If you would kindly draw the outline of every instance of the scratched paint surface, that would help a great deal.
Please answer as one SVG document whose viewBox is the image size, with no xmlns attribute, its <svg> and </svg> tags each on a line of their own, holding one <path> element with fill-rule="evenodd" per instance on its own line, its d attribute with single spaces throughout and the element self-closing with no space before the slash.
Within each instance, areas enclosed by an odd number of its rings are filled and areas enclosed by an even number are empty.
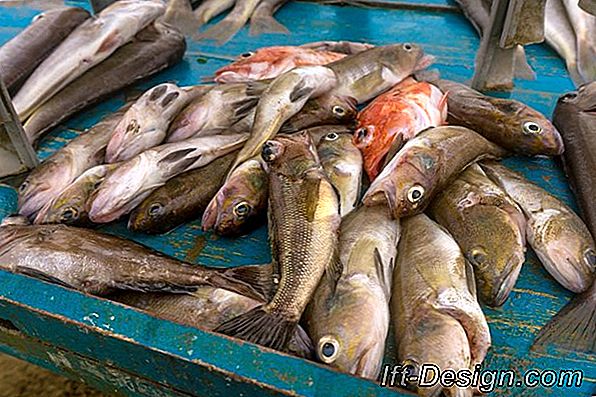
<svg viewBox="0 0 596 397">
<path fill-rule="evenodd" d="M 74 117 L 48 135 L 40 144 L 38 155 L 43 160 L 71 139 L 123 104 L 125 98 L 161 82 L 170 81 L 183 85 L 196 84 L 227 62 L 226 58 L 266 45 L 295 44 L 324 40 L 353 40 L 382 44 L 407 41 L 421 43 L 427 52 L 437 57 L 435 67 L 447 78 L 466 83 L 473 74 L 474 57 L 479 42 L 474 30 L 461 15 L 450 11 L 394 10 L 332 6 L 309 3 L 290 3 L 275 16 L 290 28 L 291 35 L 267 35 L 251 39 L 246 28 L 224 47 L 191 41 L 183 62 L 136 86 Z M 22 277 L 0 273 L 0 296 L 89 325 L 120 334 L 142 345 L 210 364 L 281 389 L 307 395 L 327 395 L 331 389 L 343 395 L 383 395 L 388 391 L 362 381 L 301 361 L 207 333 L 156 320 L 119 305 L 89 297 Z M 533 253 L 529 252 L 517 285 L 507 303 L 500 309 L 485 309 L 493 338 L 493 345 L 485 364 L 490 369 L 513 369 L 521 373 L 529 369 L 581 369 L 586 372 L 583 387 L 571 390 L 553 389 L 526 390 L 517 388 L 503 390 L 498 395 L 592 395 L 596 390 L 596 357 L 553 350 L 539 354 L 528 351 L 537 331 L 573 296 L 548 276 Z M 129 238 L 181 259 L 216 266 L 231 266 L 268 262 L 270 258 L 265 226 L 239 239 L 228 239 L 202 233 L 199 221 L 193 221 L 164 236 L 149 236 L 127 232 L 123 222 L 103 227 L 104 231 Z M 81 354 L 116 363 L 129 370 L 191 393 L 196 385 L 182 374 L 200 370 L 181 363 L 180 376 L 173 379 L 163 368 L 164 363 L 142 348 L 134 351 L 140 358 L 132 361 L 129 348 L 118 351 L 123 342 L 101 339 L 107 349 L 92 349 L 96 339 L 89 335 L 88 347 L 80 347 L 81 334 L 74 344 L 66 338 L 77 334 L 58 321 L 53 327 L 52 341 Z M 573 87 L 561 60 L 545 45 L 535 45 L 527 48 L 528 59 L 539 77 L 533 81 L 518 81 L 511 97 L 525 102 L 550 116 L 558 96 Z M 575 208 L 575 203 L 561 170 L 552 159 L 511 158 L 504 162 Z M 5 42 L 24 28 L 38 11 L 30 8 L 0 8 L 0 43 Z M 0 187 L 0 217 L 12 211 L 14 192 Z M 40 337 L 44 330 L 44 316 L 31 316 L 29 323 L 21 326 Z M 28 312 L 6 307 L 7 311 L 21 319 Z M 430 0 L 424 4 L 453 5 L 452 1 Z M 394 362 L 391 343 L 386 358 L 387 363 Z M 217 378 L 212 378 L 213 390 L 218 388 Z M 27 294 L 22 291 L 36 290 L 36 294 Z M 70 1 L 72 5 L 86 2 Z M 417 5 L 423 1 L 408 1 Z"/>
</svg>

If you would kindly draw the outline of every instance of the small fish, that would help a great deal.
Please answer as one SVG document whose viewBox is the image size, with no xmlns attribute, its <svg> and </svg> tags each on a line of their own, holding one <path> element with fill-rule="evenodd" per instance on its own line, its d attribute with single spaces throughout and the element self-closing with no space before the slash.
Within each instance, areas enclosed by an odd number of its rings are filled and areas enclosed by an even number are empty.
<svg viewBox="0 0 596 397">
<path fill-rule="evenodd" d="M 156 86 L 144 93 L 129 109 L 115 128 L 106 150 L 106 162 L 111 163 L 128 160 L 138 154 L 163 142 L 170 123 L 185 106 L 194 99 L 203 95 L 212 88 L 203 86 L 187 87 L 181 88 L 174 84 L 164 83 Z"/>
<path fill-rule="evenodd" d="M 13 99 L 14 108 L 23 122 L 41 105 L 69 83 L 108 57 L 121 46 L 131 40 L 135 35 L 165 12 L 165 5 L 159 0 L 136 1 L 130 0 L 121 0 L 106 8 L 94 18 L 90 18 L 77 27 L 36 69 Z"/>
<path fill-rule="evenodd" d="M 564 168 L 579 205 L 581 214 L 593 236 L 596 236 L 596 206 L 594 202 L 596 195 L 596 152 L 596 109 L 596 81 L 580 87 L 578 91 L 567 93 L 559 98 L 553 116 L 553 122 L 561 133 L 566 149 L 563 155 Z"/>
<path fill-rule="evenodd" d="M 270 170 L 269 190 L 270 194 L 270 228 L 275 274 L 279 271 L 279 281 L 276 292 L 269 302 L 220 325 L 215 331 L 279 350 L 285 349 L 289 341 L 297 331 L 298 323 L 323 274 L 336 279 L 339 275 L 335 251 L 337 246 L 340 220 L 338 200 L 333 188 L 322 170 L 309 133 L 303 133 L 279 137 L 264 144 L 261 157 L 268 163 Z"/>
<path fill-rule="evenodd" d="M 113 93 L 139 80 L 152 75 L 180 61 L 184 54 L 186 47 L 185 38 L 178 31 L 160 23 L 156 22 L 138 33 L 132 41 L 116 50 L 110 57 L 86 72 L 61 90 L 37 109 L 28 119 L 24 126 L 25 132 L 30 142 L 34 142 L 45 133 L 77 112 Z"/>
<path fill-rule="evenodd" d="M 457 242 L 466 257 L 474 268 L 480 300 L 491 306 L 500 306 L 504 304 L 516 282 L 525 258 L 525 240 L 526 220 L 521 210 L 514 201 L 489 179 L 478 165 L 474 164 L 468 168 L 431 202 L 429 213 L 437 222 L 448 230 Z"/>
<path fill-rule="evenodd" d="M 392 274 L 397 253 L 397 244 L 400 232 L 399 221 L 392 220 L 388 208 L 384 206 L 370 207 L 361 206 L 342 219 L 339 242 L 339 253 L 342 270 L 340 278 L 333 285 L 327 277 L 323 277 L 305 314 L 305 321 L 314 343 L 317 358 L 324 363 L 355 375 L 375 380 L 381 367 L 389 325 L 389 303 L 391 295 Z"/>
<path fill-rule="evenodd" d="M 576 293 L 582 292 L 589 288 L 594 278 L 594 273 L 596 266 L 596 245 L 585 224 L 572 210 L 559 200 L 538 186 L 532 183 L 519 174 L 496 162 L 483 162 L 481 165 L 486 174 L 510 196 L 522 208 L 527 220 L 526 238 L 547 271 L 564 287 Z"/>
<path fill-rule="evenodd" d="M 363 164 L 362 155 L 356 146 L 352 142 L 352 137 L 351 130 L 347 130 L 350 132 L 341 134 L 331 131 L 322 137 L 317 147 L 318 154 L 322 166 L 330 181 L 337 191 L 339 196 L 340 214 L 343 217 L 354 209 L 358 203 L 360 193 Z"/>
<path fill-rule="evenodd" d="M 18 202 L 19 214 L 32 218 L 41 208 L 53 199 L 65 188 L 80 175 L 88 169 L 104 162 L 105 150 L 113 129 L 119 121 L 126 110 L 126 107 L 105 118 L 86 132 L 75 138 L 47 159 L 32 171 L 18 189 L 19 195 Z"/>
<path fill-rule="evenodd" d="M 86 226 L 90 224 L 88 216 L 88 207 L 87 203 L 89 198 L 99 185 L 107 176 L 111 172 L 117 168 L 119 164 L 108 164 L 104 165 L 99 165 L 89 169 L 78 177 L 40 210 L 32 224 L 52 224 L 61 223 L 73 226 Z"/>
<path fill-rule="evenodd" d="M 229 168 L 238 152 L 233 151 L 212 161 L 203 167 L 179 175 L 169 180 L 162 186 L 150 194 L 130 215 L 128 222 L 128 230 L 153 234 L 163 234 L 186 222 L 199 218 L 221 186 Z"/>
<path fill-rule="evenodd" d="M 305 43 L 299 47 L 311 49 L 319 51 L 329 51 L 349 55 L 353 55 L 370 49 L 376 47 L 373 45 L 368 43 L 347 41 L 318 41 L 320 42 Z"/>
<path fill-rule="evenodd" d="M 303 66 L 320 65 L 324 65 L 343 58 L 347 55 L 328 51 L 322 51 L 305 48 L 301 46 L 273 46 L 261 48 L 253 52 L 247 52 L 240 55 L 237 60 L 228 65 L 218 69 L 215 73 L 214 81 L 218 83 L 232 83 L 275 78 L 284 73 L 296 67 Z"/>
<path fill-rule="evenodd" d="M 482 363 L 491 344 L 491 336 L 487 322 L 476 298 L 473 270 L 466 261 L 457 244 L 446 231 L 423 214 L 401 219 L 401 234 L 393 279 L 391 311 L 395 332 L 398 362 L 404 366 L 410 366 L 410 375 L 418 375 L 422 364 L 433 363 L 443 371 L 448 368 L 456 371 L 465 369 L 473 370 L 476 365 Z M 419 387 L 414 381 L 411 385 L 422 396 L 439 396 L 442 387 L 439 383 L 432 387 Z M 459 389 L 455 386 L 444 393 L 449 396 L 473 396 L 473 389 Z"/>
<path fill-rule="evenodd" d="M 461 125 L 472 129 L 491 141 L 514 153 L 530 156 L 537 155 L 560 155 L 564 150 L 563 141 L 558 131 L 544 115 L 528 106 L 516 100 L 490 97 L 462 84 L 447 80 L 439 80 L 434 82 L 443 92 L 447 92 L 448 106 L 448 122 L 455 125 Z"/>
<path fill-rule="evenodd" d="M 86 10 L 78 7 L 63 7 L 53 10 L 47 11 L 36 16 L 27 28 L 0 47 L 0 62 L 1 76 L 10 94 L 14 96 L 20 87 L 42 61 L 47 58 L 56 47 L 78 26 L 91 16 Z"/>
<path fill-rule="evenodd" d="M 0 227 L 0 269 L 35 277 L 95 295 L 106 295 L 116 290 L 130 290 L 150 292 L 185 292 L 192 291 L 198 286 L 206 285 L 230 290 L 260 300 L 269 293 L 271 273 L 271 267 L 258 265 L 221 269 L 185 263 L 169 257 L 128 240 L 86 229 L 63 225 L 39 225 L 29 226 L 14 225 Z"/>
<path fill-rule="evenodd" d="M 468 128 L 455 126 L 441 126 L 428 129 L 406 143 L 371 184 L 363 199 L 365 205 L 370 206 L 388 203 L 393 213 L 396 218 L 420 213 L 426 208 L 433 196 L 451 181 L 457 177 L 458 173 L 471 164 L 483 158 L 498 158 L 503 156 L 507 153 L 502 149 Z"/>
<path fill-rule="evenodd" d="M 276 20 L 273 16 L 288 0 L 261 0 L 253 12 L 250 18 L 250 24 L 249 35 L 254 36 L 266 33 L 271 33 L 290 34 L 289 30 L 282 24 Z"/>
<path fill-rule="evenodd" d="M 216 86 L 203 95 L 193 100 L 176 116 L 169 129 L 166 142 L 178 142 L 193 137 L 204 135 L 212 135 L 228 128 L 246 116 L 252 110 L 259 100 L 259 95 L 266 86 L 260 83 L 238 83 L 236 84 L 227 84 Z"/>
<path fill-rule="evenodd" d="M 222 13 L 233 6 L 236 0 L 206 0 L 202 1 L 200 5 L 194 12 L 195 17 L 199 25 L 197 28 L 207 23 L 212 19 L 218 15 Z"/>
<path fill-rule="evenodd" d="M 259 224 L 259 218 L 263 218 L 267 210 L 268 189 L 269 175 L 263 160 L 259 158 L 254 158 L 245 162 L 235 169 L 209 203 L 202 217 L 202 227 L 204 231 L 213 229 L 218 235 L 231 236 L 245 233 Z"/>
<path fill-rule="evenodd" d="M 392 147 L 399 148 L 418 133 L 428 128 L 444 124 L 447 117 L 447 97 L 434 85 L 424 82 L 417 82 L 412 78 L 407 78 L 389 91 L 377 97 L 358 114 L 358 119 L 354 137 L 354 144 L 363 152 L 364 166 L 370 180 L 374 180 L 381 170 L 382 162 Z"/>
<path fill-rule="evenodd" d="M 220 21 L 202 33 L 197 36 L 197 40 L 210 39 L 216 41 L 218 45 L 222 45 L 230 40 L 247 22 L 260 1 L 261 0 L 236 0 L 234 6 L 224 19 Z"/>
<path fill-rule="evenodd" d="M 209 163 L 215 159 L 240 147 L 248 137 L 245 133 L 233 135 L 200 137 L 181 142 L 161 145 L 148 150 L 123 163 L 101 183 L 90 199 L 89 219 L 95 223 L 106 223 L 115 220 L 128 213 L 144 200 L 153 191 L 165 184 L 167 180 L 186 171 L 201 167 Z"/>
</svg>

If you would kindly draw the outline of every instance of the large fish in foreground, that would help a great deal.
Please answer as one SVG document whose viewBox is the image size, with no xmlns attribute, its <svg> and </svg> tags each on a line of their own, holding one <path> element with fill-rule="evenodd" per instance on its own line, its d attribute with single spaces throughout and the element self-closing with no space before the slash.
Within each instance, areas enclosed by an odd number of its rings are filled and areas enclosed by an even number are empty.
<svg viewBox="0 0 596 397">
<path fill-rule="evenodd" d="M 121 46 L 129 41 L 140 31 L 162 14 L 165 10 L 164 4 L 159 0 L 147 0 L 143 1 L 121 0 L 108 7 L 95 17 L 87 20 L 76 28 L 37 68 L 33 74 L 29 77 L 13 100 L 15 110 L 23 122 L 41 105 L 69 83 L 108 57 Z"/>
<path fill-rule="evenodd" d="M 486 174 L 508 194 L 522 209 L 527 219 L 527 240 L 548 272 L 564 287 L 576 293 L 582 292 L 589 288 L 594 278 L 594 272 L 596 268 L 596 246 L 594 240 L 586 226 L 578 215 L 562 202 L 538 186 L 532 183 L 519 174 L 496 162 L 480 163 Z"/>
<path fill-rule="evenodd" d="M 174 29 L 160 23 L 156 23 L 149 26 L 137 34 L 132 41 L 121 47 L 108 58 L 79 77 L 61 90 L 33 113 L 24 125 L 25 132 L 30 142 L 35 142 L 39 137 L 50 129 L 79 111 L 109 95 L 139 80 L 154 74 L 182 60 L 186 47 L 184 36 Z"/>
<path fill-rule="evenodd" d="M 388 204 L 396 218 L 412 215 L 422 212 L 430 202 L 433 196 L 451 181 L 464 169 L 471 164 L 481 159 L 488 158 L 499 158 L 506 154 L 504 150 L 468 128 L 456 126 L 441 126 L 426 130 L 408 142 L 404 146 L 385 167 L 379 175 L 371 184 L 363 199 L 364 204 L 368 206 L 383 204 Z"/>
<path fill-rule="evenodd" d="M 180 142 L 158 146 L 144 152 L 123 163 L 104 180 L 90 199 L 89 217 L 92 222 L 99 223 L 106 223 L 115 220 L 128 213 L 144 200 L 152 191 L 165 184 L 167 180 L 186 171 L 201 167 L 208 164 L 215 159 L 240 147 L 247 138 L 246 134 L 227 135 L 202 137 Z"/>
<path fill-rule="evenodd" d="M 596 171 L 596 108 L 596 81 L 579 88 L 576 92 L 571 92 L 560 97 L 553 115 L 553 122 L 561 133 L 566 149 L 563 155 L 564 168 L 584 219 L 593 236 L 596 236 Z"/>
<path fill-rule="evenodd" d="M 478 165 L 474 164 L 462 172 L 445 190 L 438 194 L 429 207 L 430 214 L 436 221 L 447 229 L 458 243 L 467 259 L 474 268 L 480 301 L 492 306 L 501 306 L 505 302 L 516 282 L 525 258 L 526 241 L 525 237 L 526 225 L 525 217 L 515 202 L 487 177 Z"/>
<path fill-rule="evenodd" d="M 270 168 L 269 190 L 270 194 L 270 228 L 275 273 L 279 280 L 276 292 L 269 302 L 222 324 L 215 331 L 280 350 L 287 347 L 289 341 L 298 329 L 298 323 L 320 280 L 326 271 L 326 277 L 337 279 L 340 275 L 337 263 L 336 250 L 340 220 L 337 195 L 322 170 L 313 144 L 309 134 L 305 132 L 289 136 L 281 136 L 267 142 L 263 147 L 262 156 Z"/>
<path fill-rule="evenodd" d="M 381 367 L 390 320 L 389 311 L 393 270 L 397 253 L 397 244 L 400 232 L 399 221 L 393 220 L 388 208 L 383 206 L 369 207 L 361 206 L 342 219 L 339 242 L 339 258 L 341 266 L 341 274 L 338 280 L 323 277 L 305 314 L 305 318 L 309 333 L 313 339 L 317 358 L 322 362 L 350 373 L 375 380 Z"/>
<path fill-rule="evenodd" d="M 411 373 L 418 375 L 422 364 L 429 363 L 436 365 L 443 371 L 450 369 L 456 371 L 465 369 L 474 370 L 475 365 L 482 363 L 491 344 L 491 337 L 488 325 L 476 298 L 473 270 L 466 261 L 457 244 L 446 231 L 423 214 L 401 219 L 402 228 L 393 280 L 391 311 L 395 332 L 398 362 L 402 365 L 410 367 Z M 413 385 L 420 396 L 438 396 L 443 388 L 439 383 L 431 387 L 418 387 L 415 381 Z M 455 386 L 445 391 L 447 396 L 473 396 L 473 389 L 459 389 Z"/>
<path fill-rule="evenodd" d="M 42 13 L 36 16 L 29 26 L 9 41 L 0 47 L 0 75 L 10 94 L 14 95 L 24 82 L 41 62 L 78 26 L 91 15 L 86 10 L 76 7 L 64 7 Z"/>
<path fill-rule="evenodd" d="M 115 290 L 159 291 L 180 292 L 192 291 L 196 286 L 207 285 L 228 289 L 261 300 L 267 293 L 271 269 L 267 266 L 249 266 L 236 268 L 218 269 L 184 263 L 149 249 L 131 241 L 86 229 L 62 225 L 51 225 L 27 226 L 13 225 L 0 227 L 0 268 L 13 272 L 26 274 L 64 285 L 95 295 L 105 295 Z M 243 281 L 243 275 L 255 284 L 249 284 Z M 260 289 L 259 284 L 262 279 L 264 289 Z"/>
</svg>

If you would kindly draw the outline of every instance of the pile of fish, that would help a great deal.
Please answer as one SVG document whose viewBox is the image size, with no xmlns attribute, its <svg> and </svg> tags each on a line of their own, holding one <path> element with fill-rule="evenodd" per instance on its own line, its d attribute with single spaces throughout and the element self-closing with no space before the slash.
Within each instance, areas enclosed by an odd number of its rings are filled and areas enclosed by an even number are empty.
<svg viewBox="0 0 596 397">
<path fill-rule="evenodd" d="M 483 361 L 491 345 L 490 331 L 480 305 L 503 306 L 520 273 L 528 243 L 552 277 L 569 290 L 584 295 L 548 327 L 542 340 L 559 340 L 571 331 L 575 347 L 594 351 L 594 321 L 576 316 L 595 309 L 594 276 L 596 261 L 593 197 L 594 182 L 594 83 L 561 98 L 554 125 L 535 109 L 515 100 L 489 97 L 464 85 L 422 72 L 433 60 L 416 44 L 404 43 L 375 47 L 360 43 L 326 42 L 297 47 L 268 47 L 246 54 L 214 74 L 216 84 L 181 87 L 169 83 L 159 84 L 67 144 L 30 173 L 19 189 L 19 218 L 12 218 L 0 228 L 0 263 L 9 270 L 35 276 L 95 294 L 119 293 L 114 298 L 170 319 L 316 360 L 351 373 L 373 379 L 379 374 L 390 323 L 394 326 L 398 361 L 417 370 L 418 363 L 434 362 L 441 368 L 472 369 Z M 202 216 L 202 228 L 223 235 L 239 235 L 268 220 L 273 264 L 224 270 L 189 266 L 123 240 L 80 227 L 116 221 L 128 215 L 128 228 L 136 232 L 163 233 Z M 578 214 L 549 193 L 495 160 L 512 155 L 563 156 L 590 230 Z M 449 395 L 472 395 L 473 390 L 453 388 Z M 441 392 L 411 386 L 423 396 Z"/>
<path fill-rule="evenodd" d="M 83 9 L 75 7 L 63 7 L 45 12 L 37 16 L 27 28 L 0 48 L 0 75 L 13 97 L 13 102 L 16 112 L 23 123 L 26 135 L 31 143 L 35 142 L 46 132 L 78 111 L 141 79 L 154 74 L 180 61 L 186 49 L 185 37 L 176 29 L 159 21 L 167 8 L 161 0 L 119 0 L 93 17 Z"/>
</svg>

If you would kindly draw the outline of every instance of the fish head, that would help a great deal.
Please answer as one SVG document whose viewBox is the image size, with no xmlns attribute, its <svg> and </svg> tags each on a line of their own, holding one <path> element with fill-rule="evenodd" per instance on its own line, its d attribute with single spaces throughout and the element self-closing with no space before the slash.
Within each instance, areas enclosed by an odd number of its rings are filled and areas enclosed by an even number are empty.
<svg viewBox="0 0 596 397">
<path fill-rule="evenodd" d="M 355 119 L 357 115 L 357 102 L 353 97 L 342 95 L 330 94 L 326 94 L 306 103 L 305 108 L 312 110 L 314 118 L 319 121 L 320 124 L 330 123 L 331 124 L 351 124 Z"/>
<path fill-rule="evenodd" d="M 133 231 L 147 231 L 152 230 L 151 225 L 159 224 L 167 210 L 167 204 L 158 198 L 150 201 L 145 200 L 130 215 L 127 228 Z"/>
<path fill-rule="evenodd" d="M 318 155 L 310 134 L 305 130 L 302 132 L 290 135 L 278 135 L 273 139 L 268 141 L 262 146 L 261 157 L 268 165 L 270 170 L 276 173 L 285 175 L 289 177 L 299 177 L 309 170 L 320 166 Z"/>
<path fill-rule="evenodd" d="M 94 190 L 98 188 L 104 178 L 87 178 L 83 181 L 79 181 L 76 185 L 72 185 L 61 193 L 51 204 L 40 220 L 36 219 L 36 223 L 52 224 L 59 223 L 76 226 L 77 225 L 85 225 L 88 223 L 87 208 L 87 201 Z"/>
<path fill-rule="evenodd" d="M 434 61 L 434 57 L 425 54 L 421 46 L 411 43 L 402 43 L 380 47 L 377 47 L 368 51 L 373 51 L 378 49 L 380 53 L 379 60 L 396 78 L 396 83 L 416 71 L 424 69 L 431 65 Z"/>
<path fill-rule="evenodd" d="M 352 140 L 352 135 L 349 133 L 344 133 L 332 131 L 323 136 L 319 142 L 317 148 L 318 155 L 321 160 L 335 158 L 355 150 Z"/>
<path fill-rule="evenodd" d="M 206 123 L 209 115 L 207 110 L 209 106 L 205 106 L 203 101 L 208 101 L 209 95 L 208 92 L 205 96 L 197 98 L 184 108 L 173 120 L 168 130 L 167 135 L 166 142 L 178 142 L 193 137 L 197 132 L 201 130 Z"/>
</svg>

